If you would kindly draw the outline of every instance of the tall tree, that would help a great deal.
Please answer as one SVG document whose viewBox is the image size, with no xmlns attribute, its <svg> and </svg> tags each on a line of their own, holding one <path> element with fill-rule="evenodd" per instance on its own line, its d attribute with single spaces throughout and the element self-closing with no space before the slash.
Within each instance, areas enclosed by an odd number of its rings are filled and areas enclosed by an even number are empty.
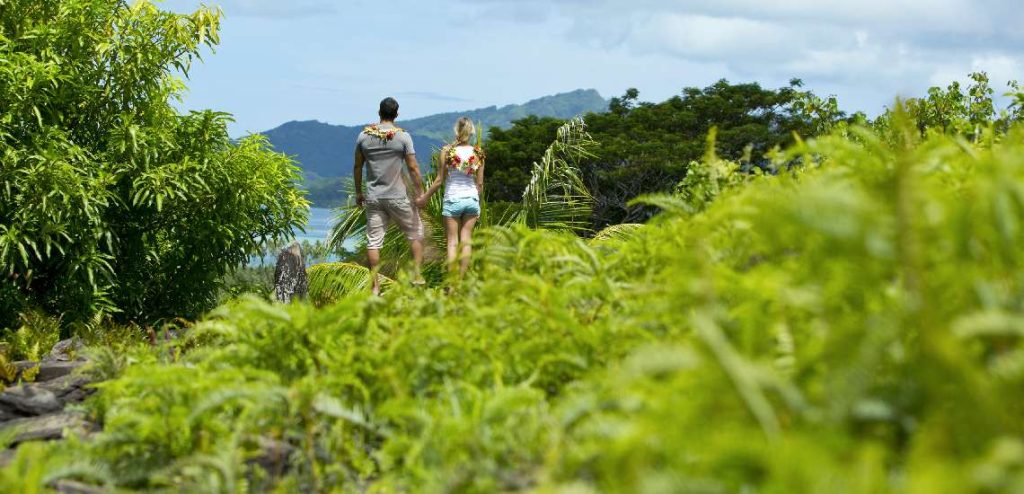
<svg viewBox="0 0 1024 494">
<path fill-rule="evenodd" d="M 247 138 L 234 145 L 225 130 L 229 115 L 211 111 L 179 114 L 170 103 L 180 97 L 191 64 L 218 41 L 220 13 L 205 7 L 186 15 L 161 10 L 148 1 L 100 0 L 1 0 L 0 5 L 0 267 L 0 305 L 7 319 L 26 305 L 39 306 L 70 321 L 84 320 L 100 313 L 116 313 L 127 319 L 150 321 L 158 318 L 195 315 L 211 306 L 221 278 L 268 240 L 280 240 L 304 222 L 308 205 L 294 185 L 299 173 L 287 157 L 271 152 L 262 138 Z"/>
</svg>

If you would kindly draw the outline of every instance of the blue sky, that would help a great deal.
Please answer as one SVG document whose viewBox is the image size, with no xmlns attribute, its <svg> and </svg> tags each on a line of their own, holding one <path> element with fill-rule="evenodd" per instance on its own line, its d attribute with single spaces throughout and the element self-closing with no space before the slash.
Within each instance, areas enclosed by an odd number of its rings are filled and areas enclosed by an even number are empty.
<svg viewBox="0 0 1024 494">
<path fill-rule="evenodd" d="M 872 0 L 829 2 L 822 0 L 668 0 L 376 0 L 206 0 L 224 10 L 221 46 L 193 70 L 184 107 L 224 110 L 237 116 L 232 135 L 266 130 L 291 120 L 317 120 L 337 124 L 362 124 L 374 119 L 378 100 L 390 94 L 400 100 L 403 119 L 498 104 L 521 103 L 537 97 L 580 88 L 595 88 L 606 97 L 619 95 L 631 86 L 639 89 L 643 100 L 662 101 L 689 86 L 705 86 L 721 78 L 776 87 L 797 76 L 819 94 L 837 94 L 844 109 L 877 112 L 899 95 L 919 95 L 932 85 L 944 85 L 975 70 L 987 70 L 1000 92 L 1007 80 L 1024 78 L 1024 11 L 1015 0 Z M 192 10 L 202 2 L 191 0 L 165 0 L 163 6 L 180 11 Z"/>
</svg>

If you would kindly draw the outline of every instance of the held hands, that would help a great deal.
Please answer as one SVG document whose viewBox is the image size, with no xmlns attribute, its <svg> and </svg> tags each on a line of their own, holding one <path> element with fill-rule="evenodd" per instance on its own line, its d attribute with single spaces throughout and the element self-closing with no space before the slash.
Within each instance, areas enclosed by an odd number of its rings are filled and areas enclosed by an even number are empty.
<svg viewBox="0 0 1024 494">
<path fill-rule="evenodd" d="M 359 207 L 364 207 L 365 205 L 365 198 L 363 194 L 359 192 L 356 196 L 356 205 Z"/>
<path fill-rule="evenodd" d="M 419 195 L 414 201 L 417 208 L 424 209 L 428 203 L 429 197 L 426 193 Z"/>
</svg>

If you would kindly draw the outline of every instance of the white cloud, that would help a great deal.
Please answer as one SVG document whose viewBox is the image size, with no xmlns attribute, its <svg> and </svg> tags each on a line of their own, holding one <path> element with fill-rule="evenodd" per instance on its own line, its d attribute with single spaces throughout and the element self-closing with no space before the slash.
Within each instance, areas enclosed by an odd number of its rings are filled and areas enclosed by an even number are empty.
<svg viewBox="0 0 1024 494">
<path fill-rule="evenodd" d="M 632 41 L 637 49 L 644 51 L 662 51 L 681 57 L 699 60 L 712 60 L 733 57 L 768 57 L 774 59 L 782 57 L 787 47 L 792 46 L 804 36 L 787 30 L 781 25 L 763 21 L 735 17 L 727 18 L 682 14 L 664 14 L 652 18 L 644 25 L 636 26 Z"/>
<path fill-rule="evenodd" d="M 873 84 L 878 91 L 900 91 L 932 84 L 945 84 L 974 70 L 987 70 L 998 87 L 1011 78 L 1023 79 L 1024 55 L 1024 13 L 1015 0 L 872 0 L 833 2 L 818 0 L 693 0 L 689 1 L 627 0 L 475 0 L 486 5 L 490 15 L 508 5 L 543 8 L 553 18 L 569 19 L 571 26 L 564 34 L 586 45 L 605 49 L 624 48 L 637 55 L 657 54 L 690 61 L 723 63 L 730 73 L 757 80 L 784 80 L 789 77 L 802 77 L 813 87 L 815 80 L 841 84 Z"/>
</svg>

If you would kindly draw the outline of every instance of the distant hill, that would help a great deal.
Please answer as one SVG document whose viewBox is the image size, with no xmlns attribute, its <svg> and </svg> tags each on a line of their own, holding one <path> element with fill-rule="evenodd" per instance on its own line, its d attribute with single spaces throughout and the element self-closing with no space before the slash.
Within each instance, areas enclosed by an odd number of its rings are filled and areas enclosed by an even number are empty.
<svg viewBox="0 0 1024 494">
<path fill-rule="evenodd" d="M 508 128 L 513 121 L 530 115 L 569 118 L 586 113 L 607 111 L 608 102 L 595 90 L 581 90 L 544 97 L 519 105 L 509 105 L 499 108 L 495 106 L 473 110 L 440 114 L 411 120 L 400 120 L 397 124 L 412 134 L 418 151 L 421 155 L 441 146 L 450 137 L 455 120 L 461 116 L 469 116 L 476 122 L 482 122 L 484 128 L 497 127 Z M 363 126 L 338 126 L 315 121 L 293 121 L 264 133 L 277 150 L 295 157 L 309 179 L 330 177 L 349 176 L 353 165 L 353 146 Z"/>
</svg>

